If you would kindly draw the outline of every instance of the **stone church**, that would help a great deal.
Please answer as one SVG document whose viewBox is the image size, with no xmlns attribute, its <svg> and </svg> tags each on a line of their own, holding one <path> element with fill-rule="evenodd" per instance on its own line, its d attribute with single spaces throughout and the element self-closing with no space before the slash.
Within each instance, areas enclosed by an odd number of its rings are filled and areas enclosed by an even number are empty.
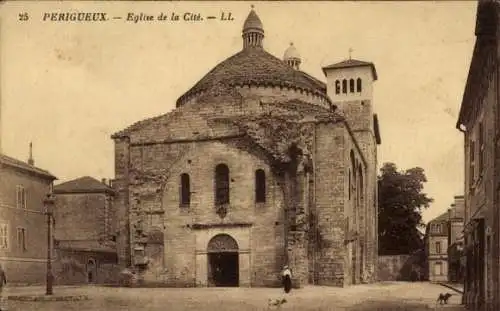
<svg viewBox="0 0 500 311">
<path fill-rule="evenodd" d="M 115 146 L 115 178 L 113 184 L 117 194 L 114 202 L 118 215 L 118 255 L 121 265 L 134 268 L 143 282 L 163 284 L 167 286 L 276 286 L 280 280 L 280 272 L 285 263 L 292 268 L 294 286 L 309 284 L 342 286 L 373 281 L 376 276 L 377 248 L 377 146 L 380 142 L 377 117 L 373 110 L 372 89 L 377 73 L 372 63 L 351 59 L 323 68 L 327 84 L 300 70 L 301 58 L 294 45 L 289 46 L 281 60 L 264 49 L 264 27 L 253 8 L 242 26 L 242 50 L 217 65 L 177 100 L 175 109 L 163 115 L 140 121 L 113 135 Z"/>
</svg>

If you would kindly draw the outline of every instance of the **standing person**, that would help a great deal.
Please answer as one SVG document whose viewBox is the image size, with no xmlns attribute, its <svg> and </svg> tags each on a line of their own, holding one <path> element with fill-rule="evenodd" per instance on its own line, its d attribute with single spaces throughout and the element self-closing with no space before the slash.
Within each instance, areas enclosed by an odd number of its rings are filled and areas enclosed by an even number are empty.
<svg viewBox="0 0 500 311">
<path fill-rule="evenodd" d="M 4 301 L 2 293 L 3 291 L 3 287 L 7 282 L 6 276 L 1 264 L 0 265 L 0 311 L 2 310 Z"/>
<path fill-rule="evenodd" d="M 282 275 L 283 279 L 283 285 L 285 292 L 285 293 L 289 293 L 291 289 L 292 285 L 292 284 L 291 280 L 292 276 L 290 268 L 286 265 L 285 265 L 283 269 Z"/>
</svg>

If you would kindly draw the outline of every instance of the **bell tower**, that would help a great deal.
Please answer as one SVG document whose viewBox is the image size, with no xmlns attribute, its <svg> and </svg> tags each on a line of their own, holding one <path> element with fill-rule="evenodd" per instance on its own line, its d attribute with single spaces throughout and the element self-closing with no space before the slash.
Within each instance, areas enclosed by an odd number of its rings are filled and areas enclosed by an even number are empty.
<svg viewBox="0 0 500 311">
<path fill-rule="evenodd" d="M 363 216 L 363 224 L 360 228 L 362 235 L 360 239 L 364 250 L 362 261 L 363 265 L 362 269 L 372 281 L 376 277 L 378 248 L 378 218 L 377 163 L 377 147 L 381 142 L 377 116 L 373 110 L 373 87 L 378 78 L 374 63 L 353 59 L 351 57 L 352 49 L 349 49 L 349 59 L 322 68 L 327 80 L 327 93 L 332 101 L 344 115 L 356 142 L 366 162 L 365 173 L 366 178 L 365 189 L 366 196 L 360 212 Z M 360 217 L 360 225 L 362 221 Z"/>
</svg>

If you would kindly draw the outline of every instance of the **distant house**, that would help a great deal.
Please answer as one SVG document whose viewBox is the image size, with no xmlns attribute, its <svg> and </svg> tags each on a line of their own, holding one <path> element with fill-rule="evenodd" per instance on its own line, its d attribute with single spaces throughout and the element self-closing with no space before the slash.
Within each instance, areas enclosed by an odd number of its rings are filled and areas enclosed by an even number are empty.
<svg viewBox="0 0 500 311">
<path fill-rule="evenodd" d="M 428 280 L 432 282 L 449 282 L 447 281 L 459 282 L 463 275 L 463 265 L 461 251 L 462 251 L 464 201 L 464 196 L 454 196 L 454 202 L 448 210 L 448 211 L 435 218 L 429 222 L 426 229 L 425 242 L 426 253 L 428 266 L 427 275 Z"/>
<path fill-rule="evenodd" d="M 442 282 L 448 280 L 448 256 L 447 252 L 448 248 L 448 211 L 435 218 L 428 223 L 426 230 L 425 246 L 426 250 L 428 266 L 427 276 L 429 281 L 434 282 Z"/>
<path fill-rule="evenodd" d="M 100 283 L 114 282 L 117 259 L 113 203 L 114 191 L 106 181 L 99 181 L 91 177 L 86 176 L 54 186 L 56 205 L 54 214 L 55 220 L 55 248 L 57 255 L 57 267 L 55 272 L 56 282 L 62 284 Z"/>
<path fill-rule="evenodd" d="M 6 271 L 9 283 L 36 284 L 44 283 L 46 275 L 47 241 L 47 224 L 43 200 L 51 190 L 53 182 L 57 178 L 47 171 L 34 166 L 34 161 L 32 157 L 26 163 L 0 153 L 0 262 Z"/>
</svg>

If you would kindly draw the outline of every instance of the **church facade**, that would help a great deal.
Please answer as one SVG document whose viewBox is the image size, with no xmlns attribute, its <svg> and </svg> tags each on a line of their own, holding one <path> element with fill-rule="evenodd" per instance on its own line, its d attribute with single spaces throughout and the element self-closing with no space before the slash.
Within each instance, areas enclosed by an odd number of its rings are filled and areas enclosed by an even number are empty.
<svg viewBox="0 0 500 311">
<path fill-rule="evenodd" d="M 292 269 L 294 286 L 311 284 L 343 286 L 376 280 L 377 259 L 377 146 L 380 142 L 377 117 L 373 112 L 372 86 L 378 75 L 373 64 L 351 59 L 323 68 L 327 84 L 300 70 L 301 58 L 293 44 L 287 49 L 282 60 L 265 51 L 263 44 L 264 30 L 262 22 L 252 8 L 243 26 L 243 49 L 217 65 L 179 99 L 174 110 L 164 115 L 140 121 L 112 136 L 115 143 L 115 179 L 113 183 L 119 232 L 117 238 L 119 263 L 137 270 L 142 281 L 177 286 L 274 286 L 279 284 L 281 268 L 286 264 Z"/>
</svg>

